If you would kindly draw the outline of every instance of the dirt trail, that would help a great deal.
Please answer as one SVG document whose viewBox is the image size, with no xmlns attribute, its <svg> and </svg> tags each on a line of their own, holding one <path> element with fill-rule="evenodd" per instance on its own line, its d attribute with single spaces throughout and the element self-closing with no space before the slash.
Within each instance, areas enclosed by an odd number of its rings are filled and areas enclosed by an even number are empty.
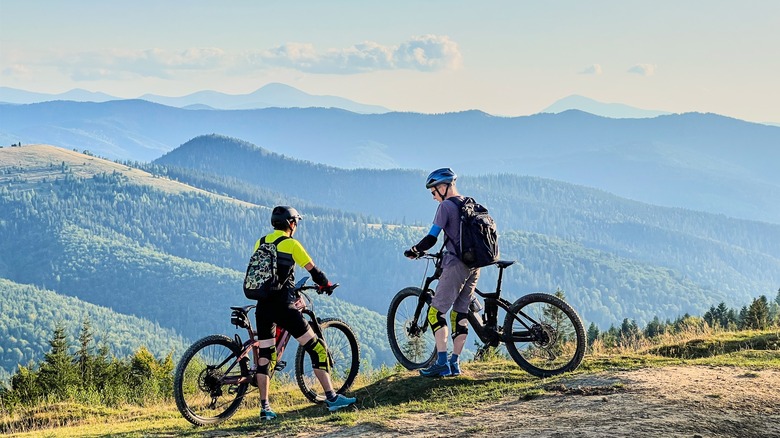
<svg viewBox="0 0 780 438">
<path fill-rule="evenodd" d="M 347 428 L 323 430 L 298 436 L 303 437 L 351 437 L 366 436 L 389 437 L 472 437 L 476 436 L 583 437 L 780 437 L 780 370 L 753 371 L 741 368 L 692 366 L 655 368 L 621 372 L 608 372 L 585 376 L 578 376 L 546 388 L 546 394 L 529 400 L 511 399 L 459 416 L 428 414 L 411 415 L 384 425 L 362 424 Z"/>
</svg>

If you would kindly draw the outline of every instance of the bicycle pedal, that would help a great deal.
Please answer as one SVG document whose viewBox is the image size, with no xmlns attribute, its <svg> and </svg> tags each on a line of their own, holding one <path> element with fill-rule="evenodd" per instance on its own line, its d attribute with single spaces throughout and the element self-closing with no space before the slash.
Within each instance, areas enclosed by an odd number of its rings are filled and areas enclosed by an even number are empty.
<svg viewBox="0 0 780 438">
<path fill-rule="evenodd" d="M 274 368 L 276 372 L 277 371 L 283 371 L 287 364 L 286 361 L 279 361 Z"/>
</svg>

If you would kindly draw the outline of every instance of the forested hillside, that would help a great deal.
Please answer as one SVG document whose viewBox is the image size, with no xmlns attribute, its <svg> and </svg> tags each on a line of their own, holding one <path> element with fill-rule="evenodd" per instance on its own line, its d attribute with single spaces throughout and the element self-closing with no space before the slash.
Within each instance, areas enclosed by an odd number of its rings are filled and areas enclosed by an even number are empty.
<svg viewBox="0 0 780 438">
<path fill-rule="evenodd" d="M 679 278 L 709 290 L 708 295 L 726 298 L 728 302 L 740 297 L 743 301 L 780 284 L 780 226 L 682 209 L 659 207 L 628 200 L 597 190 L 546 179 L 501 174 L 476 177 L 463 176 L 457 181 L 462 192 L 475 197 L 489 207 L 501 231 L 513 230 L 547 235 L 613 254 L 640 264 L 664 267 Z M 418 171 L 345 170 L 285 158 L 239 140 L 214 135 L 195 138 L 154 162 L 169 165 L 168 175 L 199 186 L 211 178 L 210 189 L 244 199 L 252 199 L 249 187 L 266 188 L 313 203 L 325 201 L 331 207 L 380 217 L 384 222 L 429 224 L 436 206 L 423 186 L 425 173 Z M 530 279 L 520 281 L 514 286 L 523 292 L 538 286 L 548 289 L 562 283 L 577 289 L 591 283 L 590 274 L 568 274 L 544 285 Z M 535 265 L 525 248 L 514 248 L 506 241 L 503 251 L 504 256 Z M 303 188 L 290 184 L 296 177 L 306 182 Z M 198 179 L 186 171 L 184 167 L 197 171 Z"/>
<path fill-rule="evenodd" d="M 44 288 L 126 314 L 138 316 L 192 339 L 214 332 L 230 332 L 228 306 L 246 302 L 239 285 L 254 241 L 269 229 L 269 205 L 300 200 L 305 217 L 297 236 L 332 280 L 342 284 L 333 297 L 317 298 L 321 316 L 340 316 L 352 324 L 360 339 L 366 367 L 393 362 L 384 335 L 383 315 L 392 296 L 400 288 L 421 283 L 425 265 L 402 258 L 402 251 L 423 236 L 435 208 L 421 184 L 421 171 L 347 171 L 301 162 L 276 162 L 295 176 L 289 186 L 249 182 L 242 173 L 215 174 L 202 167 L 197 171 L 163 167 L 161 163 L 145 166 L 161 175 L 138 178 L 139 170 L 78 153 L 66 163 L 56 148 L 36 146 L 38 163 L 0 167 L 0 278 Z M 623 200 L 602 192 L 541 179 L 497 175 L 477 178 L 462 177 L 463 190 L 485 201 L 499 222 L 503 257 L 521 261 L 507 271 L 503 291 L 510 301 L 527 292 L 562 290 L 586 322 L 605 328 L 628 317 L 644 324 L 655 316 L 674 318 L 688 312 L 698 315 L 721 300 L 731 306 L 778 289 L 780 270 L 775 253 L 778 232 L 775 226 L 680 210 L 662 209 Z M 211 158 L 220 156 L 263 169 L 266 152 L 235 140 L 210 136 L 220 147 Z M 387 213 L 381 205 L 403 199 L 412 200 L 421 192 L 424 198 L 408 209 L 420 214 L 405 221 L 425 226 L 398 225 L 398 211 Z M 224 194 L 210 195 L 194 189 L 162 190 L 173 183 L 165 175 Z M 496 270 L 487 267 L 480 283 L 482 290 L 492 288 Z M 24 148 L 2 148 L 0 163 L 16 162 L 10 158 Z M 91 176 L 80 164 L 82 159 L 95 165 Z M 727 280 L 716 287 L 702 280 L 711 278 Z M 349 202 L 367 207 L 348 211 Z"/>
<path fill-rule="evenodd" d="M 75 345 L 79 331 L 86 320 L 91 326 L 95 344 L 101 346 L 105 345 L 111 353 L 119 357 L 130 355 L 143 345 L 158 358 L 173 352 L 180 354 L 187 345 L 185 339 L 173 329 L 152 323 L 146 319 L 115 312 L 108 307 L 94 305 L 74 297 L 64 296 L 55 292 L 17 283 L 0 278 L 0 381 L 4 381 L 20 365 L 25 365 L 34 360 L 39 360 L 50 348 L 49 343 L 57 323 L 62 323 L 71 345 Z"/>
</svg>

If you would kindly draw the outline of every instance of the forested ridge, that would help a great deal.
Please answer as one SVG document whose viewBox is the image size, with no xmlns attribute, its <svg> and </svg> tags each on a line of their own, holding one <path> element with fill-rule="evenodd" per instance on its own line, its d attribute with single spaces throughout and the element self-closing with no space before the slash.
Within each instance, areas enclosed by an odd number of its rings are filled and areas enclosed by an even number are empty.
<svg viewBox="0 0 780 438">
<path fill-rule="evenodd" d="M 49 342 L 58 323 L 63 325 L 63 333 L 71 344 L 75 344 L 80 327 L 86 320 L 91 324 L 94 342 L 98 346 L 107 346 L 112 354 L 121 357 L 129 356 L 143 345 L 156 357 L 162 357 L 186 347 L 184 338 L 170 328 L 164 328 L 145 319 L 119 313 L 108 308 L 88 303 L 78 299 L 28 285 L 19 284 L 0 278 L 0 380 L 4 380 L 20 365 L 37 362 L 50 348 Z"/>
<path fill-rule="evenodd" d="M 748 298 L 763 290 L 772 290 L 780 281 L 780 225 L 729 218 L 725 216 L 677 208 L 658 207 L 618 197 L 602 191 L 546 179 L 506 174 L 476 176 L 462 175 L 458 183 L 461 191 L 488 206 L 501 231 L 512 230 L 549 235 L 611 253 L 634 261 L 668 268 L 719 295 Z M 243 199 L 249 186 L 267 188 L 311 203 L 326 202 L 328 206 L 378 217 L 386 223 L 414 223 L 428 226 L 436 207 L 420 184 L 426 174 L 421 171 L 344 170 L 286 158 L 240 140 L 214 135 L 197 137 L 154 162 L 175 167 L 174 176 L 186 182 L 202 182 L 210 173 L 212 180 L 232 178 L 215 189 Z M 504 250 L 504 256 L 525 261 L 526 253 Z M 200 178 L 196 181 L 183 168 L 193 169 Z M 297 178 L 306 182 L 300 187 L 289 183 Z"/>
<path fill-rule="evenodd" d="M 98 173 L 91 177 L 76 176 L 66 163 L 48 163 L 44 152 L 39 167 L 53 168 L 46 177 L 26 180 L 25 169 L 4 169 L 0 182 L 0 276 L 18 283 L 29 284 L 146 319 L 191 340 L 213 332 L 232 332 L 227 306 L 245 302 L 239 286 L 254 241 L 269 230 L 269 207 L 282 202 L 299 205 L 305 217 L 297 237 L 332 280 L 343 284 L 332 297 L 317 298 L 320 315 L 339 315 L 353 326 L 361 341 L 367 367 L 393 361 L 385 342 L 383 317 L 393 293 L 404 287 L 421 283 L 425 264 L 404 259 L 401 252 L 421 238 L 436 208 L 422 185 L 423 171 L 347 171 L 274 156 L 274 165 L 288 172 L 277 179 L 249 181 L 243 172 L 223 172 L 193 163 L 226 160 L 254 166 L 256 175 L 264 175 L 264 151 L 234 139 L 210 135 L 192 141 L 203 142 L 213 155 L 190 150 L 192 170 L 181 163 L 135 164 L 156 173 L 255 204 L 251 205 L 193 192 L 168 192 L 135 183 L 119 171 Z M 663 209 L 629 201 L 598 191 L 548 180 L 507 175 L 461 177 L 462 190 L 488 205 L 500 225 L 502 256 L 520 261 L 505 272 L 504 293 L 510 301 L 527 292 L 562 290 L 586 322 L 605 328 L 626 318 L 645 323 L 655 317 L 672 318 L 688 313 L 701 314 L 714 303 L 740 304 L 777 289 L 780 279 L 778 226 L 677 209 Z M 486 268 L 480 283 L 482 290 L 491 289 L 496 270 Z"/>
</svg>

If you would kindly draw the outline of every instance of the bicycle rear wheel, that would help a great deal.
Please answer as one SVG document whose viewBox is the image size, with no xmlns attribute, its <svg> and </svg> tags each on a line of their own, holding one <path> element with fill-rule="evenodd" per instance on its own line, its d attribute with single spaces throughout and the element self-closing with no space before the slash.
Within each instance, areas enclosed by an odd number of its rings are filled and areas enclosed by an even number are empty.
<svg viewBox="0 0 780 438">
<path fill-rule="evenodd" d="M 218 424 L 230 418 L 240 406 L 249 383 L 237 384 L 228 384 L 224 381 L 226 377 L 235 380 L 242 376 L 249 376 L 247 361 L 236 362 L 236 358 L 241 354 L 241 350 L 229 337 L 222 335 L 211 335 L 197 341 L 185 351 L 176 368 L 174 379 L 174 394 L 176 405 L 182 416 L 194 425 L 200 426 Z"/>
<path fill-rule="evenodd" d="M 344 393 L 350 389 L 359 371 L 359 345 L 355 334 L 346 322 L 335 318 L 326 318 L 319 323 L 329 357 L 331 367 L 330 374 L 334 390 L 338 393 Z M 299 345 L 295 360 L 295 375 L 299 387 L 306 398 L 315 403 L 325 401 L 325 395 L 311 365 L 311 361 L 303 347 Z"/>
<path fill-rule="evenodd" d="M 422 292 L 421 288 L 409 287 L 399 291 L 391 301 L 387 315 L 387 335 L 392 352 L 400 364 L 407 369 L 412 370 L 426 367 L 435 361 L 436 349 L 433 333 L 428 330 L 429 326 L 426 321 L 427 305 L 421 310 L 419 317 L 415 320 L 414 315 Z"/>
<path fill-rule="evenodd" d="M 580 364 L 583 358 L 586 346 L 586 336 L 582 322 L 573 308 L 564 301 L 552 295 L 541 293 L 536 293 L 521 297 L 511 306 L 505 318 L 503 331 L 508 352 L 519 366 L 534 376 L 547 377 L 575 370 Z"/>
</svg>

